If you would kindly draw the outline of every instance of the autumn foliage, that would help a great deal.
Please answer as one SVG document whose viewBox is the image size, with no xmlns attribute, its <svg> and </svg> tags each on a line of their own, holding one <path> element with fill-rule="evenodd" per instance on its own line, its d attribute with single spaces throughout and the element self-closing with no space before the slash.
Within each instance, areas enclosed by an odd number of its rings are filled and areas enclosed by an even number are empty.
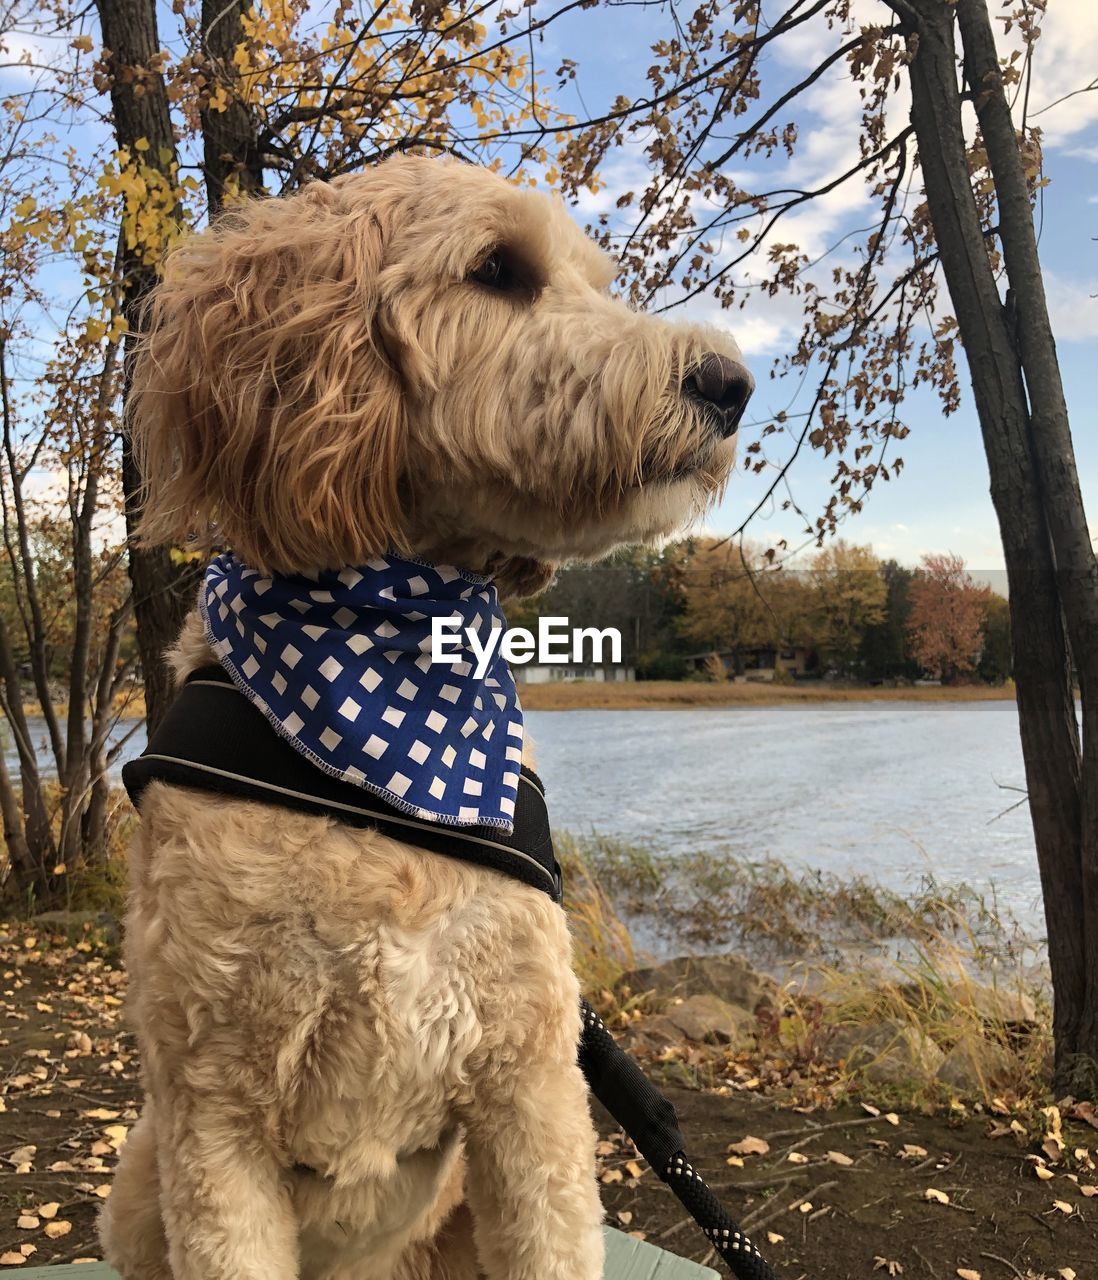
<svg viewBox="0 0 1098 1280">
<path fill-rule="evenodd" d="M 908 626 L 914 655 L 930 676 L 950 682 L 975 673 L 981 655 L 990 589 L 975 583 L 965 570 L 964 561 L 956 555 L 925 555 L 909 590 L 911 609 Z"/>
</svg>

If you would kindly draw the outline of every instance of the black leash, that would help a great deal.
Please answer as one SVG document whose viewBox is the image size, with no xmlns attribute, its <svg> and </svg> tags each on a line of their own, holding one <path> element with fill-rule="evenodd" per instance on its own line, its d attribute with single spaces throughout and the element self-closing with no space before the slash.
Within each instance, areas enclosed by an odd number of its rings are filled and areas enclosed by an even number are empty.
<svg viewBox="0 0 1098 1280">
<path fill-rule="evenodd" d="M 407 843 L 488 867 L 538 888 L 560 903 L 562 894 L 561 873 L 554 853 L 543 789 L 538 776 L 523 765 L 512 835 L 493 828 L 460 828 L 424 821 L 396 809 L 356 785 L 329 777 L 275 732 L 263 714 L 248 701 L 218 665 L 193 672 L 141 756 L 123 767 L 123 781 L 136 807 L 147 785 L 154 780 L 326 816 L 351 826 L 375 828 Z M 583 1027 L 578 1060 L 592 1093 L 620 1125 L 664 1183 L 668 1184 L 738 1280 L 774 1280 L 774 1274 L 687 1159 L 673 1105 L 645 1076 L 636 1062 L 616 1044 L 598 1014 L 582 1001 Z"/>
<path fill-rule="evenodd" d="M 743 1233 L 687 1158 L 673 1105 L 646 1077 L 634 1059 L 616 1044 L 603 1022 L 585 999 L 581 1001 L 583 1026 L 578 1060 L 592 1093 L 618 1123 L 664 1183 L 668 1185 L 738 1280 L 775 1280 L 774 1273 L 751 1240 Z"/>
</svg>

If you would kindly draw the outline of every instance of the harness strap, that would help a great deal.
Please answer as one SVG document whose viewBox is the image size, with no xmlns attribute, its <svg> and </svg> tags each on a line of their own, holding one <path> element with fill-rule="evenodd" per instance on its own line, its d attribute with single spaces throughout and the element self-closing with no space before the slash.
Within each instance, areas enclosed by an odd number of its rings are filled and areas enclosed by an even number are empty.
<svg viewBox="0 0 1098 1280">
<path fill-rule="evenodd" d="M 543 784 L 533 771 L 522 765 L 512 834 L 493 826 L 459 827 L 425 820 L 396 809 L 368 790 L 325 773 L 273 730 L 263 714 L 241 693 L 221 666 L 207 666 L 192 672 L 141 756 L 123 766 L 123 783 L 137 809 L 148 783 L 158 781 L 326 816 L 354 827 L 375 829 L 392 838 L 501 872 L 548 893 L 558 903 L 562 896 L 561 872 L 554 853 Z"/>
</svg>

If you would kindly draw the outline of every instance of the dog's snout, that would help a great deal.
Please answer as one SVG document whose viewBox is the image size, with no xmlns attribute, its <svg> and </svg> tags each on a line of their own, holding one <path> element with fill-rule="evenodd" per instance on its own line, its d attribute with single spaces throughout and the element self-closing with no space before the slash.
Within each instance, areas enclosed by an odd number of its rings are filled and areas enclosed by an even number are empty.
<svg viewBox="0 0 1098 1280">
<path fill-rule="evenodd" d="M 735 433 L 754 389 L 754 380 L 746 368 L 731 358 L 715 353 L 709 353 L 703 357 L 700 363 L 683 382 L 685 392 L 703 401 L 714 410 L 722 438 L 727 438 Z"/>
</svg>

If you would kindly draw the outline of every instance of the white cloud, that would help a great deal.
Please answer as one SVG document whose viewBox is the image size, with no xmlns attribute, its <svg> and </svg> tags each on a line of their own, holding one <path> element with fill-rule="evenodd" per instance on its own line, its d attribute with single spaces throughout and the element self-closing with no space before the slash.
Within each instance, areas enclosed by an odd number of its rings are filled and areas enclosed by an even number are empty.
<svg viewBox="0 0 1098 1280">
<path fill-rule="evenodd" d="M 1029 104 L 1030 118 L 1043 129 L 1045 146 L 1063 146 L 1089 126 L 1098 122 L 1098 92 L 1079 93 L 1051 107 L 1054 102 L 1093 82 L 1098 71 L 1098 5 L 1092 0 L 1056 0 L 1049 7 L 1042 24 L 1043 32 L 1035 51 L 1033 84 Z M 1086 158 L 1098 159 L 1098 148 L 1089 148 L 1094 153 Z"/>
<path fill-rule="evenodd" d="M 1086 342 L 1098 338 L 1098 280 L 1066 278 L 1047 268 L 1043 272 L 1053 330 L 1059 342 Z"/>
</svg>

